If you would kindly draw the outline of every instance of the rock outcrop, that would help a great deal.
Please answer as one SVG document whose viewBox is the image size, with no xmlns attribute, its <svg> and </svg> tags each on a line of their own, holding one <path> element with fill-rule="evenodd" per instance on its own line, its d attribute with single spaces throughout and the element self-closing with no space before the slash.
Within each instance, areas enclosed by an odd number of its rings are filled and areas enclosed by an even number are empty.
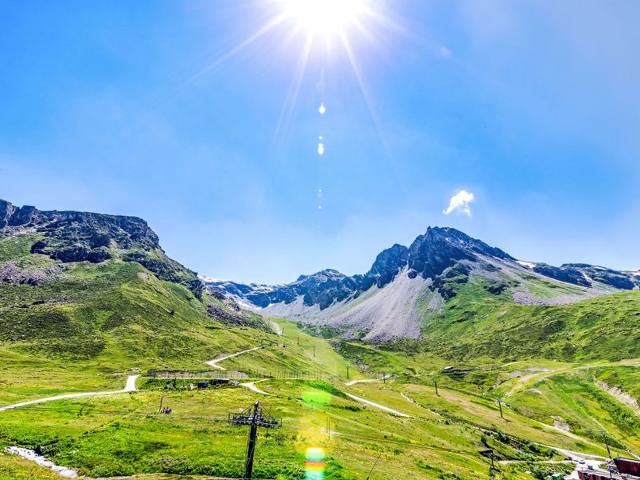
<svg viewBox="0 0 640 480">
<path fill-rule="evenodd" d="M 450 272 L 448 270 L 464 261 L 482 263 L 481 258 L 487 257 L 516 262 L 515 259 L 498 248 L 492 247 L 457 230 L 450 228 L 431 227 L 408 247 L 397 244 L 379 253 L 367 274 L 347 276 L 333 269 L 327 269 L 311 275 L 300 276 L 295 282 L 282 286 L 245 285 L 229 282 L 213 282 L 209 284 L 211 288 L 245 300 L 254 305 L 263 308 L 277 303 L 291 304 L 301 297 L 304 305 L 309 306 L 317 305 L 322 311 L 335 303 L 350 299 L 354 299 L 374 286 L 382 288 L 394 281 L 403 270 L 407 269 L 409 278 L 421 277 L 426 280 L 430 278 L 435 286 L 446 299 L 455 295 L 454 284 L 464 283 L 471 271 L 470 267 L 461 266 Z M 483 268 L 490 269 L 490 265 L 483 264 Z"/>
<path fill-rule="evenodd" d="M 159 243 L 158 237 L 145 220 L 135 217 L 72 211 L 41 211 L 32 206 L 17 207 L 6 201 L 0 199 L 0 237 L 30 234 L 39 238 L 31 247 L 31 253 L 45 255 L 61 263 L 82 262 L 100 263 L 113 258 L 119 258 L 126 261 L 139 263 L 162 279 L 185 285 L 199 297 L 202 293 L 203 285 L 194 272 L 166 256 Z"/>
</svg>

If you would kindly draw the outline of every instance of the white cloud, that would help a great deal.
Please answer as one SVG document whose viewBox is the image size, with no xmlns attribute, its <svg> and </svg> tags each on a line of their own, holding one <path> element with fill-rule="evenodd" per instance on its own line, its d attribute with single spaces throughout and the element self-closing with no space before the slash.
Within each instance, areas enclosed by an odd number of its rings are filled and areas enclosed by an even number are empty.
<svg viewBox="0 0 640 480">
<path fill-rule="evenodd" d="M 449 215 L 455 211 L 459 211 L 468 216 L 471 216 L 472 212 L 471 211 L 470 205 L 475 199 L 475 195 L 472 193 L 465 190 L 461 190 L 453 195 L 450 200 L 448 208 L 443 211 L 443 215 Z"/>
<path fill-rule="evenodd" d="M 451 58 L 452 54 L 451 50 L 445 46 L 441 46 L 438 52 L 441 58 L 445 58 L 446 59 Z"/>
</svg>

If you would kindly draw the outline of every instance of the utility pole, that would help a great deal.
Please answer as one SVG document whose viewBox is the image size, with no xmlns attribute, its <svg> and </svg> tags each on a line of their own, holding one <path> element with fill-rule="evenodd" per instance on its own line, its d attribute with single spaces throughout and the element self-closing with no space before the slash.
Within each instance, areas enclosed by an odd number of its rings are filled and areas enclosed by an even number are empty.
<svg viewBox="0 0 640 480">
<path fill-rule="evenodd" d="M 380 459 L 382 455 L 382 453 L 381 451 L 377 458 L 367 476 L 366 480 L 370 480 L 372 474 Z"/>
<path fill-rule="evenodd" d="M 500 413 L 500 417 L 504 419 L 503 414 L 502 403 L 500 399 L 497 400 L 499 407 Z"/>
<path fill-rule="evenodd" d="M 436 396 L 439 396 L 438 388 L 437 379 L 434 378 L 434 384 Z"/>
<path fill-rule="evenodd" d="M 609 444 L 608 445 L 607 432 L 605 431 L 603 431 L 603 436 L 604 442 L 610 459 L 611 461 L 612 457 Z"/>
<path fill-rule="evenodd" d="M 490 458 L 491 462 L 489 471 L 490 473 L 489 477 L 493 477 L 493 472 L 495 468 L 494 459 L 495 455 L 494 454 L 494 450 L 492 449 L 485 449 L 487 450 L 483 450 L 479 451 L 480 455 Z"/>
<path fill-rule="evenodd" d="M 280 428 L 281 422 L 273 417 L 263 412 L 258 401 L 255 404 L 239 414 L 229 414 L 229 423 L 233 425 L 249 425 L 249 431 L 244 475 L 242 480 L 252 480 L 253 463 L 257 440 L 258 427 L 269 428 Z"/>
<path fill-rule="evenodd" d="M 244 480 L 250 480 L 252 476 L 254 455 L 257 441 L 257 435 L 258 425 L 257 423 L 259 407 L 259 402 L 255 402 L 254 406 L 251 425 L 250 426 L 246 457 L 245 468 Z"/>
<path fill-rule="evenodd" d="M 160 401 L 160 403 L 158 411 L 160 413 L 162 413 L 163 404 L 164 400 L 164 395 L 162 395 Z"/>
</svg>

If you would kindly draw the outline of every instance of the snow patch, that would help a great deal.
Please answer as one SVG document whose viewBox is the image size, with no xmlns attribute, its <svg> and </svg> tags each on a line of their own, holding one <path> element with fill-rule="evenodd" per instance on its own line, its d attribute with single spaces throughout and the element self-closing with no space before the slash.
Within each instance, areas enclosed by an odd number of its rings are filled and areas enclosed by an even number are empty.
<svg viewBox="0 0 640 480">
<path fill-rule="evenodd" d="M 79 478 L 77 472 L 69 468 L 58 466 L 49 460 L 42 456 L 37 454 L 35 451 L 29 449 L 12 446 L 5 449 L 6 453 L 19 456 L 25 459 L 33 462 L 45 468 L 47 468 L 55 472 L 65 478 Z"/>
<path fill-rule="evenodd" d="M 198 278 L 204 282 L 209 283 L 225 283 L 228 281 L 220 279 L 219 279 L 205 275 L 198 275 Z"/>
<path fill-rule="evenodd" d="M 523 261 L 517 260 L 516 262 L 520 265 L 527 268 L 532 269 L 537 265 L 535 263 Z"/>
</svg>

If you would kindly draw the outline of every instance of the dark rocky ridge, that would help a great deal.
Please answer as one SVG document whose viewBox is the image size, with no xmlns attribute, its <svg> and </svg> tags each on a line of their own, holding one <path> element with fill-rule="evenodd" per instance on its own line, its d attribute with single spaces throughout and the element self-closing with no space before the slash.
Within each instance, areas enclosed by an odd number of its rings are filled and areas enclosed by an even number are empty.
<svg viewBox="0 0 640 480">
<path fill-rule="evenodd" d="M 290 304 L 302 295 L 304 305 L 309 306 L 317 305 L 322 310 L 337 302 L 356 298 L 373 286 L 381 288 L 393 281 L 399 273 L 405 270 L 410 278 L 421 276 L 426 279 L 432 279 L 435 285 L 446 298 L 454 295 L 451 287 L 453 276 L 444 274 L 446 270 L 465 261 L 482 263 L 479 256 L 487 256 L 507 260 L 516 261 L 502 250 L 490 246 L 459 231 L 451 228 L 430 227 L 408 247 L 396 244 L 380 253 L 376 258 L 370 270 L 364 275 L 346 276 L 335 270 L 326 270 L 307 276 L 301 276 L 293 283 L 275 287 L 255 285 L 244 285 L 231 282 L 213 282 L 208 284 L 211 288 L 246 300 L 256 306 L 263 308 L 271 304 L 283 303 Z M 462 266 L 455 273 L 455 283 L 465 282 L 471 270 Z"/>
<path fill-rule="evenodd" d="M 139 263 L 162 279 L 185 285 L 199 297 L 202 293 L 203 285 L 197 277 L 196 273 L 188 269 L 166 255 L 160 246 L 158 237 L 145 221 L 136 217 L 100 214 L 87 212 L 65 211 L 41 211 L 32 206 L 17 207 L 6 201 L 0 199 L 0 237 L 30 234 L 43 238 L 32 245 L 31 252 L 44 255 L 63 263 L 88 261 L 94 263 L 100 263 L 115 257 L 126 261 Z"/>
<path fill-rule="evenodd" d="M 380 253 L 367 273 L 362 275 L 346 276 L 335 270 L 325 270 L 311 275 L 299 277 L 295 282 L 281 286 L 247 285 L 230 282 L 212 282 L 208 284 L 211 289 L 228 294 L 262 308 L 279 303 L 289 304 L 301 297 L 305 306 L 317 306 L 322 310 L 337 302 L 356 298 L 374 285 L 381 288 L 390 283 L 403 271 L 411 278 L 421 277 L 432 280 L 431 288 L 438 291 L 446 301 L 455 296 L 458 286 L 467 282 L 473 270 L 484 272 L 489 292 L 498 295 L 509 287 L 516 287 L 515 281 L 507 282 L 493 278 L 498 270 L 493 261 L 506 262 L 519 269 L 526 267 L 516 264 L 517 260 L 505 252 L 452 228 L 430 227 L 408 247 L 396 244 Z M 607 285 L 613 288 L 626 290 L 640 288 L 640 276 L 585 264 L 566 264 L 559 267 L 539 263 L 527 268 L 541 275 L 560 281 L 583 287 Z"/>
<path fill-rule="evenodd" d="M 541 263 L 533 266 L 533 271 L 554 279 L 581 286 L 590 287 L 595 282 L 603 284 L 616 289 L 625 290 L 631 290 L 640 286 L 640 277 L 631 275 L 627 272 L 622 272 L 603 267 L 596 266 L 585 264 L 564 264 L 559 267 L 557 267 Z"/>
</svg>

